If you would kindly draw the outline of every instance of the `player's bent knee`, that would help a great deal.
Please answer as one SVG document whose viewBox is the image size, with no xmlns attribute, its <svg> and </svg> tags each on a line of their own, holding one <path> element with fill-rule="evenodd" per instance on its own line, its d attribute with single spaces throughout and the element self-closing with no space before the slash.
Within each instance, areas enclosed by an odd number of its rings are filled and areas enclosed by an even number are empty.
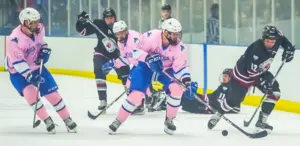
<svg viewBox="0 0 300 146">
<path fill-rule="evenodd" d="M 169 85 L 170 95 L 177 98 L 181 98 L 183 93 L 183 88 L 179 85 L 176 83 L 172 83 Z"/>
<path fill-rule="evenodd" d="M 264 102 L 271 102 L 275 103 L 280 99 L 281 93 L 279 92 L 273 92 L 273 94 L 272 95 L 268 95 L 266 101 Z"/>
<path fill-rule="evenodd" d="M 37 89 L 36 87 L 32 85 L 29 85 L 25 87 L 23 91 L 24 96 L 27 102 L 31 107 L 34 111 L 35 109 L 35 105 L 37 108 L 36 107 L 37 111 L 43 107 L 43 104 L 41 100 L 39 99 L 41 98 L 37 99 Z"/>
<path fill-rule="evenodd" d="M 143 97 L 144 99 L 145 94 L 143 92 L 134 90 L 135 91 L 132 91 L 128 97 L 128 101 L 129 101 L 133 104 L 137 106 L 139 106 L 141 104 Z"/>
</svg>

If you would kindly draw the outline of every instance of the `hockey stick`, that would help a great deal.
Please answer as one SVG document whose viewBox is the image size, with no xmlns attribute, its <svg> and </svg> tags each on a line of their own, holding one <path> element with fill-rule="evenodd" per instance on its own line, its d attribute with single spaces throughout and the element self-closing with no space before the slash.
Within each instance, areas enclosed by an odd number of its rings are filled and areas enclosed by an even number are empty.
<svg viewBox="0 0 300 146">
<path fill-rule="evenodd" d="M 39 98 L 40 87 L 40 83 L 38 83 L 37 88 L 37 95 L 35 105 L 34 113 L 33 124 L 33 128 L 35 128 L 40 125 L 41 121 L 39 120 L 36 121 L 36 118 L 37 106 Z M 43 59 L 41 59 L 40 65 L 40 69 L 39 72 L 41 76 L 43 64 Z"/>
<path fill-rule="evenodd" d="M 91 114 L 91 113 L 92 112 L 88 111 L 88 117 L 91 119 L 95 120 L 96 119 L 105 111 L 117 101 L 127 92 L 125 91 L 120 95 L 107 106 L 106 108 L 96 115 Z"/>
<path fill-rule="evenodd" d="M 224 115 L 221 117 L 231 125 L 241 132 L 245 135 L 251 138 L 260 138 L 264 137 L 268 135 L 267 131 L 264 131 L 266 130 L 256 133 L 249 133 L 244 130 L 238 126 L 225 116 Z M 200 98 L 199 99 L 198 95 L 194 95 L 196 100 L 201 103 L 207 107 L 214 113 L 218 112 L 216 111 L 218 110 L 216 110 L 207 103 Z M 180 81 L 177 79 L 169 75 L 168 73 L 164 72 L 169 78 L 177 83 L 181 86 L 186 90 L 187 90 L 186 86 Z"/>
<path fill-rule="evenodd" d="M 248 127 L 254 118 L 258 110 L 261 106 L 263 102 L 263 101 L 265 98 L 267 94 L 264 94 L 260 101 L 260 102 L 258 106 L 255 110 L 249 121 L 244 120 L 244 126 L 247 127 Z M 272 81 L 272 84 L 275 82 L 278 75 L 285 63 L 285 61 L 283 61 L 281 65 L 275 75 Z"/>
</svg>

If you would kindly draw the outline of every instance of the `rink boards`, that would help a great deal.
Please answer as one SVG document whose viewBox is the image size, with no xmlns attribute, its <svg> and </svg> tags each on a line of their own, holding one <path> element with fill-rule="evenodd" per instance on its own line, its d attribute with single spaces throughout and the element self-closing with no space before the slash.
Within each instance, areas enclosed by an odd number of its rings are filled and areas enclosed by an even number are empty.
<svg viewBox="0 0 300 146">
<path fill-rule="evenodd" d="M 233 67 L 238 59 L 243 53 L 247 47 L 241 46 L 232 46 L 210 45 L 206 47 L 202 44 L 186 44 L 185 46 L 188 50 L 189 54 L 190 70 L 193 80 L 198 81 L 200 88 L 207 86 L 210 92 L 219 85 L 219 76 L 223 69 Z M 97 40 L 94 38 L 76 38 L 54 37 L 47 37 L 46 41 L 52 50 L 50 61 L 45 65 L 50 69 L 52 73 L 70 75 L 91 78 L 93 78 L 93 48 L 97 45 Z M 286 64 L 277 79 L 279 80 L 282 97 L 275 109 L 286 111 L 300 113 L 300 101 L 298 89 L 298 83 L 300 83 L 300 78 L 297 76 L 300 75 L 300 70 L 299 66 L 300 62 L 300 56 L 297 49 L 294 60 L 290 63 Z M 262 95 L 257 89 L 253 95 L 251 90 L 251 96 L 247 96 L 243 103 L 247 105 L 258 105 Z M 0 35 L 0 59 L 0 71 L 4 71 L 4 59 L 6 46 L 5 41 L 6 37 Z M 274 73 L 276 72 L 281 63 L 281 56 L 282 50 L 279 51 L 271 67 L 270 71 Z M 113 82 L 120 83 L 116 76 L 114 70 L 106 77 Z M 199 92 L 203 91 L 199 88 Z M 207 53 L 203 52 L 207 51 Z"/>
</svg>

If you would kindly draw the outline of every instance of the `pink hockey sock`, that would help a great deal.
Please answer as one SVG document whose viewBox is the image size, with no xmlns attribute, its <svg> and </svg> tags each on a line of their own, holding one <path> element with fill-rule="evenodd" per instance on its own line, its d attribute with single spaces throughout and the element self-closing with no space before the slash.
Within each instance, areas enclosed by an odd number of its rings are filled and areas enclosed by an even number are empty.
<svg viewBox="0 0 300 146">
<path fill-rule="evenodd" d="M 147 88 L 146 95 L 150 97 L 152 96 L 152 91 L 151 93 L 150 88 Z"/>
<path fill-rule="evenodd" d="M 47 95 L 45 95 L 45 98 L 52 104 L 56 111 L 63 120 L 65 120 L 70 117 L 69 111 L 68 110 L 62 98 L 58 92 L 55 92 L 51 93 Z"/>
<path fill-rule="evenodd" d="M 37 89 L 36 87 L 32 85 L 28 85 L 28 86 L 24 88 L 23 93 L 24 96 L 27 102 L 32 108 L 34 110 L 35 110 L 37 95 Z M 42 120 L 44 120 L 48 118 L 49 117 L 49 113 L 48 115 L 47 111 L 39 97 L 37 104 L 37 109 L 36 113 L 38 117 Z"/>
<path fill-rule="evenodd" d="M 128 97 L 122 105 L 122 107 L 121 107 L 117 116 L 117 119 L 122 123 L 127 119 L 136 108 L 136 107 L 140 105 L 144 96 L 144 93 L 143 93 L 139 91 L 132 91 L 129 95 Z"/>
<path fill-rule="evenodd" d="M 167 97 L 167 108 L 166 113 L 167 111 L 167 117 L 170 118 L 175 118 L 177 114 L 179 108 L 181 104 L 181 99 L 183 92 L 183 90 L 181 86 L 180 86 L 176 83 L 171 83 L 169 86 L 170 94 L 171 95 Z"/>
</svg>

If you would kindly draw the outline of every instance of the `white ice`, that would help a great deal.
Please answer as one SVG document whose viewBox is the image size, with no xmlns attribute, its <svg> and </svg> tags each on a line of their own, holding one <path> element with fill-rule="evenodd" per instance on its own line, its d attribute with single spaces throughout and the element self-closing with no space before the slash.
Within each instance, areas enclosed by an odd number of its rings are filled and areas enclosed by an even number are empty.
<svg viewBox="0 0 300 146">
<path fill-rule="evenodd" d="M 10 83 L 8 73 L 0 73 L 0 87 L 1 91 L 0 96 L 0 146 L 106 146 L 111 145 L 134 146 L 199 146 L 203 145 L 216 146 L 262 146 L 266 145 L 273 146 L 300 146 L 300 115 L 276 111 L 274 111 L 268 122 L 274 126 L 274 131 L 266 137 L 261 139 L 251 139 L 245 136 L 223 120 L 216 126 L 214 130 L 208 130 L 206 126 L 210 115 L 198 115 L 181 112 L 179 113 L 175 122 L 177 129 L 176 133 L 171 136 L 164 133 L 164 121 L 165 113 L 161 112 L 147 113 L 143 116 L 130 116 L 128 120 L 119 128 L 117 135 L 108 135 L 108 126 L 114 119 L 119 109 L 125 98 L 125 96 L 112 106 L 105 115 L 100 116 L 97 120 L 92 120 L 87 117 L 87 111 L 97 112 L 98 100 L 94 80 L 90 79 L 75 77 L 56 75 L 54 76 L 59 86 L 62 95 L 71 113 L 72 118 L 78 123 L 78 133 L 67 133 L 64 124 L 48 102 L 44 102 L 50 114 L 59 126 L 56 128 L 57 134 L 53 135 L 46 132 L 44 123 L 34 129 L 32 128 L 33 116 L 33 110 L 28 106 L 23 98 L 19 96 Z M 250 117 L 254 109 L 253 107 L 243 106 L 241 114 L 235 115 L 228 115 L 228 117 L 241 126 L 244 119 Z M 124 91 L 121 85 L 109 83 L 108 86 L 108 100 L 111 101 Z M 221 133 L 222 130 L 228 130 L 229 134 L 225 138 Z M 253 132 L 253 125 L 250 125 L 247 131 Z"/>
</svg>

